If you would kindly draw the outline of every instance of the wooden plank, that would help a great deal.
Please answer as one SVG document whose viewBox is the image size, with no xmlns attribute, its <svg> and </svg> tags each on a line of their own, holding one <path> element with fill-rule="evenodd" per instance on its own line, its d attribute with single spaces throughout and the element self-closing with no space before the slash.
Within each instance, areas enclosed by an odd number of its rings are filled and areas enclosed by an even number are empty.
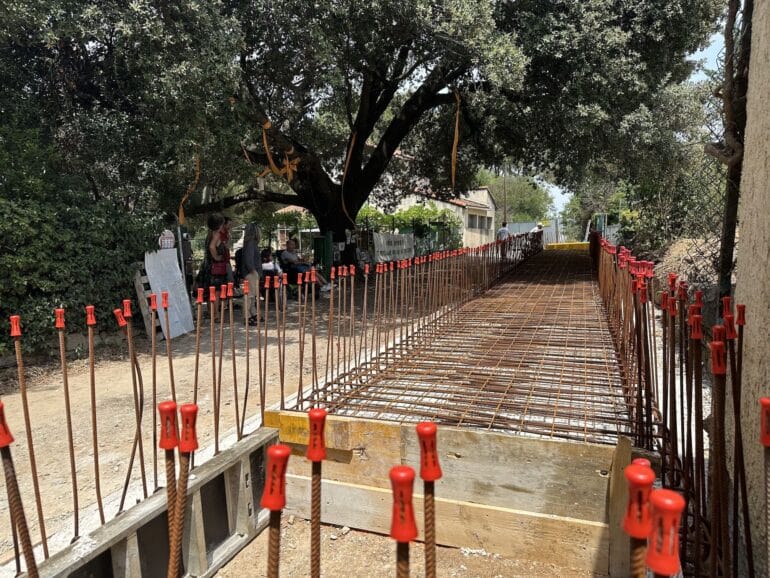
<svg viewBox="0 0 770 578">
<path fill-rule="evenodd" d="M 401 425 L 390 422 L 343 417 L 330 415 L 327 419 L 325 434 L 327 449 L 327 459 L 324 463 L 324 478 L 366 484 L 378 487 L 389 487 L 388 472 L 392 466 L 402 462 L 401 434 Z M 289 460 L 288 472 L 302 475 L 308 473 L 310 465 L 304 458 L 308 433 L 308 424 L 306 414 L 297 412 L 266 412 L 265 423 L 274 427 L 279 427 L 279 435 L 281 442 L 289 444 L 293 450 L 293 454 L 301 459 Z"/>
<path fill-rule="evenodd" d="M 606 509 L 609 473 L 612 461 L 613 447 L 607 446 L 537 439 L 474 430 L 438 427 L 437 442 L 443 476 L 436 484 L 437 494 L 444 498 L 599 522 L 607 522 Z M 402 428 L 402 444 L 405 450 L 403 462 L 419 470 L 420 448 L 413 426 L 409 425 Z"/>
<path fill-rule="evenodd" d="M 627 503 L 627 486 L 624 474 L 624 468 L 632 462 L 632 445 L 629 438 L 620 436 L 614 452 L 611 471 L 608 509 L 609 515 L 609 570 L 610 576 L 630 576 L 630 539 L 622 529 L 622 522 L 625 515 Z"/>
<path fill-rule="evenodd" d="M 478 548 L 523 560 L 551 563 L 556 559 L 568 562 L 570 567 L 605 575 L 608 570 L 608 524 L 505 508 L 494 507 L 462 501 L 436 498 L 436 516 L 437 542 L 445 546 Z M 324 480 L 322 491 L 322 521 L 329 524 L 342 525 L 383 534 L 389 533 L 392 507 L 391 490 L 328 480 Z M 287 475 L 287 512 L 308 519 L 310 514 L 310 479 L 306 476 Z M 423 503 L 421 494 L 415 494 L 414 506 L 419 528 L 423 527 Z"/>
</svg>

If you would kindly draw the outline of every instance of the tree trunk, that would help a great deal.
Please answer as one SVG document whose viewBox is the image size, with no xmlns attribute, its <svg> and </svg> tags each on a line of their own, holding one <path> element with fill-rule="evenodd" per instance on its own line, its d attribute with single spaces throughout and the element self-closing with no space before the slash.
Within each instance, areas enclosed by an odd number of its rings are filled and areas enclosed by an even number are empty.
<svg viewBox="0 0 770 578">
<path fill-rule="evenodd" d="M 743 160 L 728 167 L 725 204 L 719 260 L 718 283 L 720 297 L 730 295 L 732 286 L 732 275 L 734 267 L 734 253 L 741 180 Z"/>
</svg>

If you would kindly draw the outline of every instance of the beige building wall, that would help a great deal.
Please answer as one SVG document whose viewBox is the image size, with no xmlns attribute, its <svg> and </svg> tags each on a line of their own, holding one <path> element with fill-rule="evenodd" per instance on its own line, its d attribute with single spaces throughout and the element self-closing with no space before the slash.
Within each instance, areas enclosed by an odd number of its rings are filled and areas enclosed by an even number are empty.
<svg viewBox="0 0 770 578">
<path fill-rule="evenodd" d="M 753 543 L 757 576 L 765 576 L 766 538 L 765 513 L 764 450 L 758 442 L 759 432 L 759 397 L 770 396 L 770 271 L 770 96 L 770 0 L 761 0 L 755 3 L 748 103 L 748 115 L 739 217 L 740 227 L 740 239 L 738 255 L 736 302 L 746 304 L 745 350 L 741 410 Z M 728 448 L 732 447 L 732 441 L 728 440 Z"/>
</svg>

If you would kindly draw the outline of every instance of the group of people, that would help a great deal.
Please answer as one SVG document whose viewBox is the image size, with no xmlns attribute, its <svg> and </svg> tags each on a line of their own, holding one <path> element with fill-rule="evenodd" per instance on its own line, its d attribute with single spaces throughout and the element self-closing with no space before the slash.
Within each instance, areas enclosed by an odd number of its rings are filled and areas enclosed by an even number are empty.
<svg viewBox="0 0 770 578">
<path fill-rule="evenodd" d="M 507 225 L 507 221 L 503 221 L 500 228 L 496 231 L 496 240 L 500 243 L 499 246 L 500 256 L 505 259 L 508 255 L 510 243 L 506 242 L 513 236 Z M 538 222 L 529 232 L 530 235 L 543 231 L 543 224 Z"/>
<path fill-rule="evenodd" d="M 246 279 L 252 289 L 253 298 L 249 299 L 249 325 L 256 325 L 258 320 L 256 300 L 260 298 L 260 292 L 256 289 L 262 286 L 260 282 L 265 276 L 280 275 L 286 270 L 291 283 L 295 281 L 298 273 L 304 273 L 313 267 L 298 255 L 296 241 L 290 238 L 287 242 L 285 250 L 279 252 L 279 259 L 274 261 L 272 249 L 268 248 L 259 249 L 261 234 L 259 227 L 253 223 L 245 224 L 243 246 L 240 250 L 240 259 L 235 259 L 239 271 L 233 271 L 230 248 L 232 219 L 217 213 L 208 216 L 208 231 L 205 243 L 206 250 L 201 268 L 196 278 L 196 285 L 203 288 L 236 282 L 236 278 Z M 328 292 L 332 285 L 318 272 L 316 278 L 322 292 Z"/>
</svg>

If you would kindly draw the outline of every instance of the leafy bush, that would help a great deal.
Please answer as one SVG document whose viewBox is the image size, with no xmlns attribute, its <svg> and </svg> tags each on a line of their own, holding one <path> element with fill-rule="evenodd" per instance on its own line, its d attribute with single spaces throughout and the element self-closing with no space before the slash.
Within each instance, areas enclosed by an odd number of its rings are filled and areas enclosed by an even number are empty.
<svg viewBox="0 0 770 578">
<path fill-rule="evenodd" d="M 36 131 L 15 131 L 4 126 L 0 130 L 0 140 L 7 145 L 0 154 L 0 167 L 4 168 L 0 184 L 0 265 L 3 277 L 0 287 L 0 317 L 3 329 L 0 333 L 0 355 L 12 350 L 8 317 L 21 314 L 24 347 L 39 350 L 55 336 L 54 308 L 65 306 L 68 331 L 85 331 L 85 305 L 94 304 L 100 327 L 114 329 L 112 310 L 119 305 L 122 298 L 134 297 L 132 281 L 135 270 L 131 265 L 142 258 L 143 252 L 154 244 L 156 221 L 152 216 L 123 208 L 109 200 L 95 200 L 78 178 L 66 177 L 57 171 L 55 150 L 41 144 Z"/>
</svg>

